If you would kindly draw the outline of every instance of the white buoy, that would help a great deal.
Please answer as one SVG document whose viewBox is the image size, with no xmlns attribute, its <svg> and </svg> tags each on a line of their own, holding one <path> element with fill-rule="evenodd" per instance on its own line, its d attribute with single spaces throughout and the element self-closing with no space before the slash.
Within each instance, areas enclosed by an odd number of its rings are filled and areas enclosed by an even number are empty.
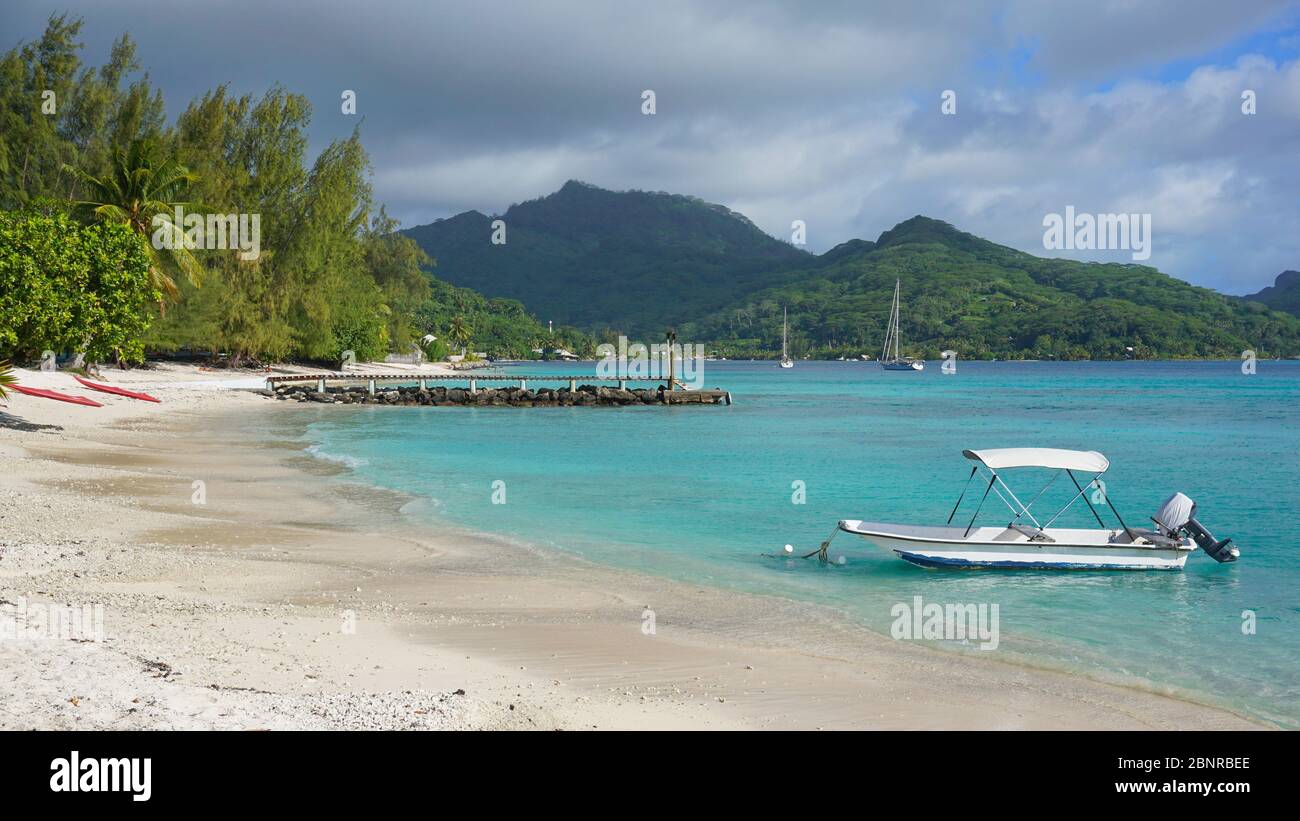
<svg viewBox="0 0 1300 821">
<path fill-rule="evenodd" d="M 836 562 L 837 564 L 842 566 L 846 564 L 846 556 L 841 555 L 837 557 Z"/>
<path fill-rule="evenodd" d="M 786 544 L 784 547 L 784 551 L 788 554 L 793 553 L 793 546 L 790 544 Z"/>
</svg>

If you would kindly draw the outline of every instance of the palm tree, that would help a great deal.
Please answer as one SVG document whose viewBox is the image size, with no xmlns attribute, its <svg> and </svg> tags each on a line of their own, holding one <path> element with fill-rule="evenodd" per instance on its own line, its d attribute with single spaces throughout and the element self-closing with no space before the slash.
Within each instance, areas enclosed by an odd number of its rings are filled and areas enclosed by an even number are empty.
<svg viewBox="0 0 1300 821">
<path fill-rule="evenodd" d="M 9 393 L 5 390 L 6 386 L 16 384 L 17 380 L 12 371 L 12 367 L 8 361 L 0 361 L 0 399 L 6 399 Z"/>
<path fill-rule="evenodd" d="M 462 355 L 465 355 L 469 343 L 472 337 L 473 330 L 467 323 L 463 316 L 458 314 L 451 320 L 449 331 L 449 337 L 460 346 Z"/>
<path fill-rule="evenodd" d="M 165 300 L 175 300 L 179 295 L 174 275 L 183 274 L 195 287 L 201 284 L 204 269 L 184 241 L 184 227 L 175 223 L 175 209 L 192 205 L 179 199 L 197 177 L 184 166 L 171 159 L 159 159 L 154 143 L 147 140 L 134 140 L 126 150 L 118 149 L 114 152 L 111 173 L 101 178 L 96 178 L 79 169 L 64 165 L 65 169 L 78 177 L 89 188 L 88 199 L 76 203 L 78 210 L 94 221 L 123 224 L 148 240 L 159 230 L 166 241 L 161 249 L 150 241 L 145 244 L 151 259 L 150 273 L 153 285 L 163 294 Z"/>
</svg>

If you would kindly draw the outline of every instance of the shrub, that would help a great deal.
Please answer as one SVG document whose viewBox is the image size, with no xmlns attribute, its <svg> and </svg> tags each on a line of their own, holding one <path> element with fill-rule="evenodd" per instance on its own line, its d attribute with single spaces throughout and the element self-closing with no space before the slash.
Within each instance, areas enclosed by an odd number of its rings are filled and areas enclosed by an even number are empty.
<svg viewBox="0 0 1300 821">
<path fill-rule="evenodd" d="M 104 224 L 84 226 L 63 215 L 0 212 L 0 357 L 22 361 L 35 358 L 44 350 L 84 352 L 89 362 L 113 359 L 130 362 L 143 360 L 142 338 L 152 318 L 152 307 L 161 297 L 149 278 L 149 258 L 142 239 L 123 226 Z"/>
</svg>

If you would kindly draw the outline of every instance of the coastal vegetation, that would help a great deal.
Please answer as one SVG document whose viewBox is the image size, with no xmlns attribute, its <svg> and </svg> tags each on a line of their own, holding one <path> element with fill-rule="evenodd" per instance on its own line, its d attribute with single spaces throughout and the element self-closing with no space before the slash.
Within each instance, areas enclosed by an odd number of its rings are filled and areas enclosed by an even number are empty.
<svg viewBox="0 0 1300 821">
<path fill-rule="evenodd" d="M 123 34 L 102 67 L 85 66 L 79 57 L 81 21 L 55 14 L 38 41 L 21 44 L 0 57 L 0 301 L 0 356 L 24 362 L 44 350 L 84 353 L 90 361 L 139 362 L 147 352 L 192 351 L 220 357 L 232 364 L 289 359 L 336 360 L 349 350 L 361 361 L 408 350 L 418 338 L 446 334 L 453 310 L 474 328 L 479 349 L 526 356 L 548 338 L 542 326 L 517 304 L 487 299 L 438 282 L 426 271 L 435 265 L 372 198 L 369 159 L 358 132 L 334 141 L 312 159 L 307 151 L 312 105 L 306 97 L 276 86 L 260 97 L 235 95 L 223 85 L 198 96 L 169 124 L 160 93 L 140 67 L 133 41 Z M 201 238 L 204 215 L 222 227 L 255 226 L 254 242 L 233 247 Z"/>
<path fill-rule="evenodd" d="M 596 342 L 592 336 L 570 326 L 559 327 L 552 333 L 526 310 L 519 301 L 505 298 L 488 298 L 473 290 L 455 286 L 436 278 L 430 278 L 430 296 L 414 312 L 415 321 L 423 327 L 442 329 L 441 339 L 458 354 L 462 347 L 470 347 L 493 358 L 516 359 L 532 359 L 542 355 L 535 352 L 564 348 L 586 356 L 594 356 Z"/>
<path fill-rule="evenodd" d="M 83 352 L 89 361 L 134 361 L 143 357 L 143 338 L 149 315 L 161 296 L 150 274 L 150 259 L 137 235 L 124 225 L 113 223 L 82 225 L 64 214 L 12 213 L 0 212 L 0 318 L 0 357 L 20 362 L 38 358 L 45 350 Z"/>
<path fill-rule="evenodd" d="M 184 243 L 184 227 L 174 219 L 174 209 L 183 204 L 179 200 L 194 178 L 192 173 L 172 159 L 159 159 L 154 142 L 137 138 L 126 147 L 117 147 L 107 174 L 100 179 L 69 165 L 64 168 L 75 175 L 91 199 L 74 203 L 74 210 L 87 222 L 103 222 L 121 225 L 143 238 L 161 232 L 169 239 L 165 248 L 156 248 L 152 242 L 142 243 L 150 259 L 149 273 L 152 285 L 167 299 L 175 300 L 179 294 L 174 276 L 180 272 L 196 287 L 201 283 L 203 267 Z"/>
</svg>

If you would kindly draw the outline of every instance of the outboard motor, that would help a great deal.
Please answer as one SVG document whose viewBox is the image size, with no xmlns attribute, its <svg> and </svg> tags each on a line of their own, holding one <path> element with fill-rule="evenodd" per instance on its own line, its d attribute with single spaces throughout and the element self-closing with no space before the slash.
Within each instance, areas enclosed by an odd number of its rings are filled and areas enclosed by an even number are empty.
<svg viewBox="0 0 1300 821">
<path fill-rule="evenodd" d="M 1168 537 L 1177 538 L 1182 534 L 1189 536 L 1208 554 L 1218 562 L 1223 563 L 1236 561 L 1240 555 L 1239 549 L 1231 544 L 1231 539 L 1216 540 L 1211 533 L 1195 519 L 1196 505 L 1190 498 L 1180 492 L 1176 492 L 1163 504 L 1152 519 Z"/>
</svg>

